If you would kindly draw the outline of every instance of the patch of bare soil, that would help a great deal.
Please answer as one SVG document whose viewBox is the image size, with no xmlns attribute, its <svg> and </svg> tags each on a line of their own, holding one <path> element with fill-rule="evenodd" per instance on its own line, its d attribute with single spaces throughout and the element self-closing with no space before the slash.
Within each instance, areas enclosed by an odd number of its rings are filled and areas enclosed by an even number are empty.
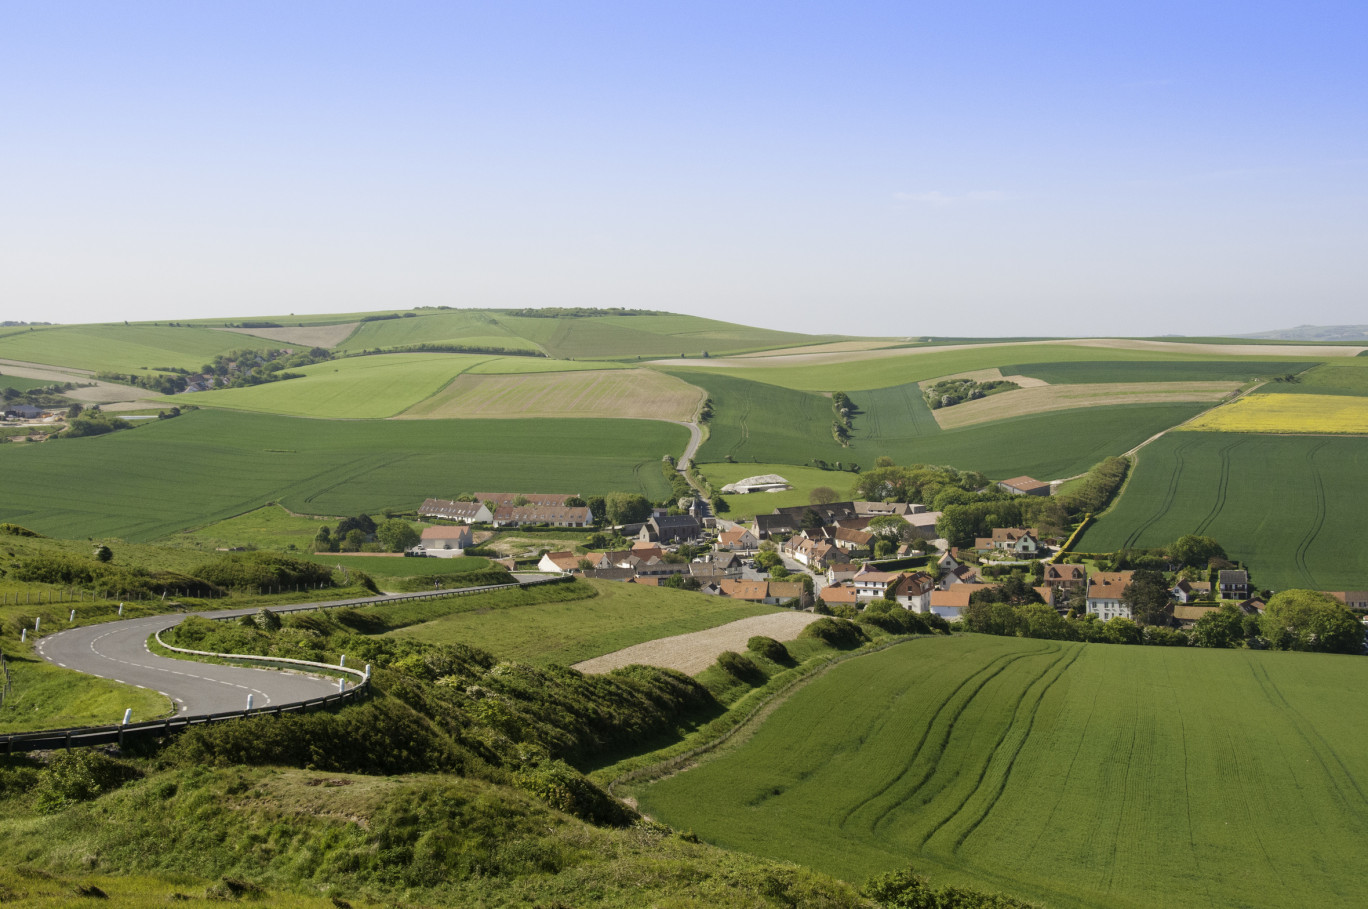
<svg viewBox="0 0 1368 909">
<path fill-rule="evenodd" d="M 812 613 L 796 612 L 781 612 L 742 619 L 708 630 L 664 638 L 636 645 L 579 663 L 572 667 L 583 672 L 601 674 L 623 666 L 638 664 L 674 669 L 693 676 L 711 666 L 723 651 L 744 652 L 750 637 L 762 635 L 783 641 L 795 639 L 803 628 L 823 617 Z"/>
<path fill-rule="evenodd" d="M 326 325 L 312 325 L 274 328 L 220 329 L 228 331 L 306 347 L 318 347 L 331 348 L 341 343 L 357 328 L 358 321 L 338 324 Z"/>
</svg>

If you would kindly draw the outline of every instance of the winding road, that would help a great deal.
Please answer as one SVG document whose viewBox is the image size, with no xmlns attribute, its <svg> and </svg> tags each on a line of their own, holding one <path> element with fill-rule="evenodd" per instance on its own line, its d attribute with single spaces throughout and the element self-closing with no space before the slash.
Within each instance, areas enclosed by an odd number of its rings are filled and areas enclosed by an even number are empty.
<svg viewBox="0 0 1368 909">
<path fill-rule="evenodd" d="M 58 666 L 155 691 L 172 700 L 179 715 L 197 716 L 246 709 L 248 695 L 252 695 L 252 707 L 266 707 L 317 698 L 338 691 L 338 680 L 299 672 L 249 668 L 168 658 L 151 653 L 147 641 L 152 635 L 181 623 L 186 614 L 176 613 L 110 622 L 68 629 L 42 637 L 34 648 L 40 656 Z M 445 590 L 427 593 L 391 595 L 272 607 L 272 612 L 291 612 L 342 606 L 360 606 L 452 595 L 457 591 Z M 208 619 L 231 618 L 258 613 L 260 607 L 195 613 Z M 507 584 L 459 590 L 461 594 L 504 588 Z"/>
</svg>

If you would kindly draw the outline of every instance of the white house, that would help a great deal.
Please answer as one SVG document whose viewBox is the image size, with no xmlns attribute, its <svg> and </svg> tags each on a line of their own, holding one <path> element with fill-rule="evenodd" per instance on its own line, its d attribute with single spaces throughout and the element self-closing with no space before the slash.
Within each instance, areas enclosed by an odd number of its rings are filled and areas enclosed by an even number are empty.
<svg viewBox="0 0 1368 909">
<path fill-rule="evenodd" d="M 1096 614 L 1103 622 L 1117 617 L 1132 618 L 1131 609 L 1121 601 L 1123 590 L 1132 582 L 1133 571 L 1120 572 L 1096 572 L 1088 577 L 1086 611 L 1090 614 Z"/>
<path fill-rule="evenodd" d="M 919 571 L 902 574 L 894 588 L 894 600 L 904 608 L 919 613 L 931 612 L 931 598 L 935 588 L 935 581 L 928 573 Z"/>
<path fill-rule="evenodd" d="M 472 545 L 471 531 L 466 525 L 426 527 L 422 532 L 419 546 L 428 556 L 445 557 L 456 557 L 462 555 L 465 549 Z"/>
</svg>

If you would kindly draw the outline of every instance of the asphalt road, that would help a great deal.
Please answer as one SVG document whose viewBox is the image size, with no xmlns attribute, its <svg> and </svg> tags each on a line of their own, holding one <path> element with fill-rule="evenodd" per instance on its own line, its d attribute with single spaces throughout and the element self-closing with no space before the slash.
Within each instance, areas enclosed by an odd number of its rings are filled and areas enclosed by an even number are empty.
<svg viewBox="0 0 1368 909">
<path fill-rule="evenodd" d="M 156 691 L 174 701 L 178 714 L 194 716 L 246 709 L 249 693 L 254 707 L 264 707 L 311 699 L 338 691 L 338 680 L 292 671 L 246 668 L 162 657 L 151 653 L 146 641 L 155 633 L 178 624 L 186 615 L 178 613 L 77 627 L 42 637 L 35 649 L 43 658 L 62 667 Z M 271 611 L 296 611 L 345 605 L 363 605 L 452 594 L 446 591 L 418 595 L 408 594 L 275 607 Z M 193 613 L 207 618 L 234 617 L 258 612 L 259 608 Z M 109 717 L 110 724 L 120 722 L 121 716 Z M 506 585 L 494 585 L 487 589 L 497 589 Z"/>
</svg>

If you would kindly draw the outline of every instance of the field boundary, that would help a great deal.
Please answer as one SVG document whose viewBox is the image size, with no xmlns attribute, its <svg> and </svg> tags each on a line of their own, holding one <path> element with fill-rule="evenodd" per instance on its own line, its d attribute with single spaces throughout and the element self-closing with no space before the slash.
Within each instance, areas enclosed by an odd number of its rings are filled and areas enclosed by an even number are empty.
<svg viewBox="0 0 1368 909">
<path fill-rule="evenodd" d="M 704 740 L 682 752 L 625 772 L 615 777 L 604 786 L 609 794 L 619 798 L 615 789 L 620 785 L 654 782 L 685 771 L 701 763 L 701 759 L 712 754 L 744 732 L 745 736 L 734 743 L 743 744 L 763 720 L 795 693 L 839 664 L 851 659 L 873 654 L 926 636 L 904 636 L 893 640 L 867 646 L 854 651 L 821 657 L 789 671 L 796 674 L 783 682 L 777 689 L 767 691 L 768 685 L 754 691 L 721 716 L 694 734 Z M 730 722 L 725 729 L 710 733 L 709 727 Z M 749 711 L 738 717 L 737 710 Z M 757 703 L 747 704 L 753 698 Z"/>
</svg>

